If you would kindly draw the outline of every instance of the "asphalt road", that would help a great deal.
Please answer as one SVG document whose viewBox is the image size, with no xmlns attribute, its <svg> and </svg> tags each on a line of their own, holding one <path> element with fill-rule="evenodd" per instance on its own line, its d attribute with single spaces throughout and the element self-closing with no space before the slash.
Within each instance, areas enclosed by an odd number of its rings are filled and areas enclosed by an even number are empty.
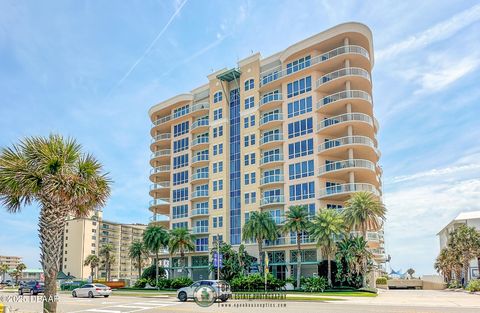
<svg viewBox="0 0 480 313">
<path fill-rule="evenodd" d="M 108 298 L 97 298 L 93 299 L 83 298 L 73 298 L 69 295 L 60 295 L 58 307 L 58 312 L 73 313 L 95 312 L 100 313 L 127 313 L 140 312 L 144 313 L 159 312 L 263 312 L 288 313 L 298 312 L 305 313 L 315 312 L 336 313 L 447 313 L 463 312 L 461 313 L 480 312 L 480 296 L 467 294 L 464 300 L 462 295 L 455 295 L 453 302 L 450 294 L 410 294 L 401 292 L 367 299 L 355 298 L 349 298 L 342 301 L 323 302 L 303 301 L 267 301 L 263 300 L 249 301 L 241 300 L 229 301 L 224 304 L 218 303 L 206 308 L 200 307 L 192 301 L 183 304 L 174 298 L 162 297 L 138 297 L 112 296 Z M 41 312 L 42 304 L 29 296 L 25 296 L 21 298 L 5 298 L 5 296 L 15 296 L 11 293 L 0 293 L 0 299 L 15 312 Z M 406 298 L 421 299 L 421 301 L 405 301 Z M 434 301 L 440 299 L 444 296 L 444 300 Z M 5 300 L 10 300 L 7 304 Z"/>
</svg>

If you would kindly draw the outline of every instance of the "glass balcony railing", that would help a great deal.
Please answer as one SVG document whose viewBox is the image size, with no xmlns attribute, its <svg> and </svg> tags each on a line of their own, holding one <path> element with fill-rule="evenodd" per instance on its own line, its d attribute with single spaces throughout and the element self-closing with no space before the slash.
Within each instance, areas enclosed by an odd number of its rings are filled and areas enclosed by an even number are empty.
<svg viewBox="0 0 480 313">
<path fill-rule="evenodd" d="M 207 172 L 197 172 L 199 173 L 194 173 L 191 178 L 192 181 L 200 179 L 208 179 L 209 177 L 209 173 Z"/>
<path fill-rule="evenodd" d="M 309 68 L 314 65 L 325 62 L 331 59 L 340 55 L 347 54 L 355 54 L 360 55 L 364 57 L 369 60 L 369 55 L 368 51 L 364 48 L 360 46 L 354 45 L 345 45 L 332 50 L 317 56 L 312 57 L 311 59 L 303 63 L 301 67 L 298 71 L 292 71 L 286 68 L 282 69 L 281 65 L 263 72 L 260 75 L 261 79 L 260 86 L 263 86 L 287 76 L 292 74 L 303 70 Z"/>
<path fill-rule="evenodd" d="M 362 191 L 370 192 L 379 197 L 380 193 L 376 187 L 372 184 L 360 183 L 348 183 L 346 184 L 341 184 L 320 189 L 320 198 L 322 198 L 334 195 L 346 193 L 350 193 Z"/>
<path fill-rule="evenodd" d="M 272 142 L 284 141 L 283 140 L 283 134 L 281 133 L 272 133 L 274 134 L 264 135 L 262 138 L 261 136 L 260 145 L 266 144 Z"/>
<path fill-rule="evenodd" d="M 149 203 L 150 206 L 164 205 L 168 205 L 170 204 L 169 201 L 170 201 L 169 198 L 158 198 L 151 200 Z"/>
<path fill-rule="evenodd" d="M 265 176 L 261 178 L 261 185 L 265 185 L 275 183 L 282 183 L 284 182 L 284 178 L 283 174 L 281 175 L 271 175 Z"/>
<path fill-rule="evenodd" d="M 192 193 L 192 199 L 195 198 L 204 197 L 208 197 L 208 190 L 197 190 Z"/>
<path fill-rule="evenodd" d="M 281 113 L 274 113 L 272 114 L 268 114 L 263 116 L 260 120 L 260 125 L 264 125 L 270 122 L 277 121 L 283 121 L 283 114 Z"/>
<path fill-rule="evenodd" d="M 198 120 L 192 123 L 192 125 L 191 129 L 193 130 L 199 127 L 205 126 L 209 126 L 209 120 L 207 119 L 201 119 L 203 120 Z"/>
<path fill-rule="evenodd" d="M 349 160 L 345 160 L 333 162 L 320 167 L 319 174 L 320 175 L 324 174 L 328 172 L 340 170 L 345 169 L 357 168 L 368 169 L 374 171 L 376 167 L 374 163 L 368 160 L 362 159 L 351 159 Z"/>
<path fill-rule="evenodd" d="M 208 226 L 194 226 L 192 229 L 192 234 L 199 234 L 208 233 Z"/>
<path fill-rule="evenodd" d="M 364 69 L 355 67 L 351 67 L 349 68 L 344 68 L 327 74 L 319 78 L 316 82 L 316 88 L 318 88 L 323 85 L 333 80 L 346 76 L 357 76 L 362 77 L 370 81 L 370 75 L 368 71 Z"/>
<path fill-rule="evenodd" d="M 344 114 L 329 118 L 322 120 L 317 126 L 317 131 L 320 131 L 325 128 L 334 125 L 345 122 L 352 121 L 358 121 L 367 123 L 371 125 L 372 126 L 374 126 L 374 123 L 372 117 L 366 114 L 362 113 L 348 113 Z"/>
<path fill-rule="evenodd" d="M 275 101 L 282 101 L 282 97 L 283 98 L 281 93 L 272 93 L 270 94 L 264 95 L 261 99 L 259 104 L 260 108 L 261 106 Z"/>
<path fill-rule="evenodd" d="M 171 155 L 171 149 L 162 149 L 164 150 L 159 150 L 152 153 L 151 156 L 152 159 L 155 158 L 169 156 Z"/>
<path fill-rule="evenodd" d="M 208 215 L 209 210 L 207 209 L 209 208 L 202 208 L 198 209 L 193 209 L 191 212 L 191 216 Z"/>
<path fill-rule="evenodd" d="M 204 161 L 208 161 L 209 159 L 209 155 L 207 154 L 198 154 L 200 155 L 195 155 L 192 159 L 192 163 L 194 163 Z"/>
<path fill-rule="evenodd" d="M 283 204 L 284 202 L 284 195 L 275 195 L 273 196 L 266 196 L 261 198 L 260 205 L 262 206 L 272 204 Z"/>
<path fill-rule="evenodd" d="M 204 143 L 208 144 L 209 143 L 209 139 L 206 135 L 205 137 L 199 137 L 195 138 L 192 142 L 192 146 L 195 146 L 201 144 L 206 144 Z"/>
<path fill-rule="evenodd" d="M 169 188 L 170 186 L 170 181 L 162 181 L 164 182 L 160 182 L 152 184 L 151 183 L 150 190 L 152 190 L 164 188 Z"/>
<path fill-rule="evenodd" d="M 172 116 L 171 115 L 167 115 L 167 116 L 162 117 L 154 121 L 153 124 L 155 126 L 159 126 L 168 122 L 172 120 Z"/>
<path fill-rule="evenodd" d="M 164 166 L 159 166 L 151 169 L 150 174 L 163 173 L 170 173 L 171 167 L 170 165 L 162 165 Z"/>
<path fill-rule="evenodd" d="M 170 140 L 171 138 L 171 133 L 161 133 L 163 134 L 159 134 L 152 137 L 152 142 L 155 142 L 163 140 Z"/>
<path fill-rule="evenodd" d="M 318 152 L 322 152 L 329 149 L 346 145 L 353 145 L 351 144 L 359 145 L 363 145 L 371 147 L 376 150 L 376 147 L 374 141 L 368 137 L 362 136 L 347 136 L 343 137 L 329 140 L 324 142 L 320 144 L 318 148 Z"/>
<path fill-rule="evenodd" d="M 261 158 L 260 163 L 261 165 L 276 162 L 283 162 L 284 160 L 283 155 L 281 154 L 271 154 L 273 155 L 264 156 Z"/>
<path fill-rule="evenodd" d="M 322 107 L 335 102 L 338 101 L 348 99 L 361 99 L 370 102 L 370 104 L 372 103 L 372 99 L 370 94 L 364 91 L 360 90 L 347 90 L 329 95 L 320 99 L 317 103 L 317 109 L 320 109 Z"/>
</svg>

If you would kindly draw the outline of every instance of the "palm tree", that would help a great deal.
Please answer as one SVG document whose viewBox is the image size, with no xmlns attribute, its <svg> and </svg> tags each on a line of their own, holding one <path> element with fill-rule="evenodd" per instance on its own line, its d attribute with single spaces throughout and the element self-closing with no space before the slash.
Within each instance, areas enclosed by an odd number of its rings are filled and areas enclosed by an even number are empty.
<svg viewBox="0 0 480 313">
<path fill-rule="evenodd" d="M 450 235 L 449 245 L 452 250 L 457 254 L 459 258 L 460 264 L 462 264 L 462 268 L 464 280 L 464 284 L 466 284 L 468 279 L 468 275 L 470 260 L 477 256 L 480 249 L 480 235 L 474 227 L 470 227 L 466 225 L 461 225 L 453 231 Z"/>
<path fill-rule="evenodd" d="M 189 230 L 185 228 L 175 228 L 170 231 L 170 238 L 168 244 L 169 249 L 169 253 L 172 254 L 179 253 L 181 262 L 182 269 L 182 273 L 186 276 L 186 266 L 184 258 L 186 251 L 195 251 L 195 236 L 191 234 Z"/>
<path fill-rule="evenodd" d="M 134 241 L 131 245 L 129 249 L 129 257 L 134 260 L 136 260 L 138 271 L 138 279 L 140 279 L 142 274 L 142 258 L 143 258 L 148 255 L 148 251 L 145 247 L 143 243 L 139 241 Z"/>
<path fill-rule="evenodd" d="M 8 272 L 9 268 L 10 267 L 6 264 L 2 263 L 0 265 L 0 274 L 2 277 L 2 281 L 5 281 L 6 273 Z"/>
<path fill-rule="evenodd" d="M 412 268 L 410 268 L 405 272 L 411 277 L 409 278 L 413 279 L 413 275 L 415 272 L 416 271 Z"/>
<path fill-rule="evenodd" d="M 453 277 L 454 273 L 457 279 L 460 277 L 462 266 L 459 260 L 458 254 L 451 247 L 447 246 L 441 250 L 439 254 L 436 259 L 434 266 L 437 272 L 443 275 L 447 283 L 450 283 Z"/>
<path fill-rule="evenodd" d="M 114 248 L 112 244 L 108 243 L 107 243 L 103 245 L 99 251 L 99 255 L 101 256 L 101 260 L 102 264 L 105 268 L 107 281 L 111 281 L 111 267 L 114 262 L 115 262 L 115 258 L 113 254 Z"/>
<path fill-rule="evenodd" d="M 158 264 L 159 260 L 159 253 L 160 249 L 164 248 L 168 245 L 168 241 L 169 237 L 168 232 L 163 228 L 159 226 L 153 225 L 148 226 L 143 235 L 143 243 L 146 249 L 155 255 L 155 261 L 154 259 L 156 271 L 156 285 L 158 288 L 159 270 Z"/>
<path fill-rule="evenodd" d="M 15 275 L 14 275 L 16 279 L 16 284 L 18 284 L 18 279 L 22 276 L 22 272 L 27 268 L 25 264 L 24 263 L 20 263 L 16 266 L 15 271 Z"/>
<path fill-rule="evenodd" d="M 93 254 L 92 254 L 88 256 L 87 257 L 84 262 L 85 267 L 86 266 L 90 266 L 91 272 L 91 278 L 93 283 L 95 269 L 99 266 L 100 261 L 99 257 Z"/>
<path fill-rule="evenodd" d="M 344 220 L 348 228 L 352 230 L 360 231 L 366 240 L 366 234 L 368 230 L 374 230 L 372 231 L 380 230 L 385 219 L 386 211 L 385 207 L 378 197 L 369 192 L 358 192 L 353 194 L 347 202 L 343 212 L 344 216 Z"/>
<path fill-rule="evenodd" d="M 251 240 L 257 242 L 259 254 L 260 267 L 260 271 L 263 272 L 264 257 L 263 252 L 263 244 L 262 244 L 264 240 L 276 240 L 278 236 L 277 227 L 275 223 L 268 212 L 255 212 L 250 213 L 249 220 L 245 224 L 242 231 L 242 236 L 244 241 Z"/>
<path fill-rule="evenodd" d="M 241 271 L 240 275 L 243 276 L 244 274 L 244 260 L 246 256 L 247 253 L 246 252 L 245 246 L 244 244 L 240 244 L 238 250 L 238 264 Z"/>
<path fill-rule="evenodd" d="M 110 181 L 102 172 L 102 165 L 91 155 L 82 153 L 80 145 L 74 139 L 65 139 L 59 135 L 51 135 L 47 137 L 32 137 L 25 139 L 9 148 L 4 148 L 0 154 L 0 202 L 10 213 L 18 213 L 22 208 L 36 202 L 40 207 L 39 226 L 40 248 L 41 252 L 40 257 L 43 270 L 45 274 L 45 299 L 43 303 L 44 312 L 55 313 L 57 308 L 57 302 L 48 300 L 56 297 L 56 283 L 62 252 L 62 241 L 65 224 L 68 216 L 86 216 L 93 210 L 103 206 L 108 198 L 110 191 L 109 185 Z"/>
<path fill-rule="evenodd" d="M 286 214 L 285 224 L 281 228 L 281 232 L 287 234 L 291 233 L 295 233 L 296 237 L 297 251 L 297 266 L 296 282 L 298 290 L 300 288 L 301 264 L 301 254 L 302 234 L 310 227 L 310 223 L 309 216 L 306 206 L 291 206 Z"/>
<path fill-rule="evenodd" d="M 334 256 L 336 251 L 336 238 L 345 232 L 344 222 L 341 215 L 337 211 L 324 208 L 314 218 L 310 227 L 309 232 L 310 236 L 317 242 L 317 245 L 321 247 L 323 253 L 327 258 L 327 264 L 328 272 L 327 276 L 329 286 L 332 286 L 331 271 L 331 260 Z"/>
</svg>

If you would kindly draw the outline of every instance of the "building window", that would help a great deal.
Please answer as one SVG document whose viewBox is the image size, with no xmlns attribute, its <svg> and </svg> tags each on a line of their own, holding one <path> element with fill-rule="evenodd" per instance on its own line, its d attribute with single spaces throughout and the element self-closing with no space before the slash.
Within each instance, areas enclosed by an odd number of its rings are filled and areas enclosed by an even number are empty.
<svg viewBox="0 0 480 313">
<path fill-rule="evenodd" d="M 244 86 L 245 91 L 246 91 L 250 90 L 254 88 L 254 80 L 252 79 L 250 79 L 245 81 Z"/>
<path fill-rule="evenodd" d="M 174 153 L 176 153 L 188 149 L 189 145 L 189 138 L 183 138 L 176 141 L 174 141 Z"/>
<path fill-rule="evenodd" d="M 218 126 L 220 127 L 213 128 L 213 136 L 214 138 L 218 137 L 223 136 L 223 126 Z"/>
<path fill-rule="evenodd" d="M 188 182 L 188 171 L 182 171 L 184 172 L 174 173 L 173 176 L 173 183 L 174 187 L 176 185 L 183 184 Z"/>
<path fill-rule="evenodd" d="M 222 180 L 217 180 L 213 181 L 213 191 L 219 191 L 223 190 L 223 180 L 221 179 Z"/>
<path fill-rule="evenodd" d="M 221 91 L 219 91 L 215 93 L 214 96 L 214 103 L 218 103 L 216 102 L 222 101 L 223 95 Z"/>
<path fill-rule="evenodd" d="M 213 146 L 213 155 L 219 155 L 223 154 L 223 143 L 216 145 Z"/>
<path fill-rule="evenodd" d="M 300 79 L 288 84 L 287 87 L 287 97 L 290 98 L 311 91 L 311 76 L 310 76 Z"/>
<path fill-rule="evenodd" d="M 220 108 L 215 110 L 214 111 L 214 116 L 213 114 L 214 120 L 214 121 L 217 120 L 221 119 L 223 116 L 223 112 L 222 108 Z"/>
<path fill-rule="evenodd" d="M 174 109 L 173 118 L 177 118 L 185 115 L 189 113 L 189 105 L 187 105 L 176 109 Z"/>
<path fill-rule="evenodd" d="M 189 132 L 189 121 L 186 121 L 179 124 L 175 125 L 174 126 L 174 137 L 176 137 Z"/>
<path fill-rule="evenodd" d="M 297 142 L 289 144 L 289 159 L 297 158 L 299 157 L 313 154 L 313 139 L 307 139 L 309 140 L 304 140 Z"/>
<path fill-rule="evenodd" d="M 245 166 L 249 165 L 253 165 L 257 162 L 256 161 L 255 153 L 250 153 L 252 154 L 248 154 L 244 156 L 244 164 Z"/>
<path fill-rule="evenodd" d="M 174 157 L 174 164 L 173 168 L 175 169 L 183 167 L 188 166 L 189 162 L 188 158 L 188 154 L 183 154 L 185 155 L 179 155 L 181 156 Z"/>
<path fill-rule="evenodd" d="M 178 206 L 173 206 L 172 211 L 172 218 L 174 219 L 183 218 L 188 216 L 188 205 L 182 205 Z"/>
<path fill-rule="evenodd" d="M 302 114 L 307 113 L 312 111 L 312 97 L 310 96 L 305 98 L 304 98 L 288 103 L 288 118 L 294 117 Z"/>
<path fill-rule="evenodd" d="M 188 222 L 181 222 L 177 223 L 172 223 L 172 229 L 181 228 L 188 228 Z"/>
<path fill-rule="evenodd" d="M 254 107 L 255 103 L 254 105 L 254 97 L 252 96 L 253 97 L 249 97 L 244 100 L 245 111 L 246 110 Z"/>
<path fill-rule="evenodd" d="M 244 184 L 247 185 L 251 184 L 255 184 L 256 180 L 256 174 L 257 173 L 254 172 L 250 173 L 244 174 Z"/>
<path fill-rule="evenodd" d="M 196 240 L 195 247 L 195 251 L 199 252 L 208 251 L 208 237 L 203 237 L 201 238 L 197 238 Z"/>
<path fill-rule="evenodd" d="M 313 132 L 313 119 L 311 118 L 296 121 L 288 124 L 288 138 L 292 138 L 305 135 Z"/>
<path fill-rule="evenodd" d="M 314 182 L 307 182 L 309 183 L 305 183 L 294 185 L 289 186 L 289 190 L 290 194 L 289 197 L 290 201 L 294 201 L 308 199 L 313 198 L 315 197 Z"/>
<path fill-rule="evenodd" d="M 214 199 L 213 200 L 213 209 L 223 209 L 223 198 L 216 198 Z"/>
<path fill-rule="evenodd" d="M 185 201 L 188 200 L 188 189 L 186 186 L 185 188 L 181 188 L 179 189 L 173 190 L 173 202 Z"/>
<path fill-rule="evenodd" d="M 309 55 L 304 57 L 303 57 L 290 63 L 288 63 L 286 68 L 287 70 L 287 75 L 288 75 L 301 70 L 305 68 L 310 66 L 310 64 L 311 56 Z"/>
</svg>

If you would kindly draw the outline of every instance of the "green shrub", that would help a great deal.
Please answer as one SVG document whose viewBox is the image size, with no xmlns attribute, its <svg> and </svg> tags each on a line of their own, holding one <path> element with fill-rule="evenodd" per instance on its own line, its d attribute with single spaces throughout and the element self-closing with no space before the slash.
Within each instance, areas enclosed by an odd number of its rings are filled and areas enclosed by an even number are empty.
<svg viewBox="0 0 480 313">
<path fill-rule="evenodd" d="M 187 277 L 179 277 L 172 280 L 171 280 L 170 284 L 170 288 L 174 289 L 178 289 L 184 287 L 189 286 L 194 283 L 193 282 L 191 278 Z"/>
<path fill-rule="evenodd" d="M 250 291 L 265 290 L 265 280 L 264 276 L 258 273 L 245 276 L 241 276 L 234 278 L 230 281 L 230 286 L 231 284 L 232 291 Z M 267 290 L 279 290 L 286 286 L 286 281 L 275 278 L 272 274 L 267 274 Z"/>
<path fill-rule="evenodd" d="M 470 280 L 466 288 L 467 291 L 474 292 L 480 291 L 480 279 L 472 279 L 474 280 Z"/>
<path fill-rule="evenodd" d="M 463 287 L 460 282 L 459 282 L 455 280 L 449 282 L 447 287 L 450 289 L 458 289 Z"/>
<path fill-rule="evenodd" d="M 324 292 L 324 291 L 327 287 L 327 280 L 325 277 L 319 276 L 317 277 L 313 277 L 303 278 L 301 284 L 302 289 L 308 292 Z"/>
<path fill-rule="evenodd" d="M 376 280 L 376 284 L 379 285 L 387 285 L 387 278 L 385 277 L 378 277 Z"/>
<path fill-rule="evenodd" d="M 155 265 L 151 265 L 143 270 L 143 272 L 141 278 L 148 279 L 153 279 L 154 282 L 156 278 L 156 269 Z M 163 267 L 159 266 L 159 278 L 163 278 L 165 275 L 165 270 Z"/>
<path fill-rule="evenodd" d="M 139 278 L 141 279 L 138 279 L 134 285 L 135 288 L 145 288 L 145 287 L 148 282 L 148 280 L 144 278 Z"/>
</svg>

